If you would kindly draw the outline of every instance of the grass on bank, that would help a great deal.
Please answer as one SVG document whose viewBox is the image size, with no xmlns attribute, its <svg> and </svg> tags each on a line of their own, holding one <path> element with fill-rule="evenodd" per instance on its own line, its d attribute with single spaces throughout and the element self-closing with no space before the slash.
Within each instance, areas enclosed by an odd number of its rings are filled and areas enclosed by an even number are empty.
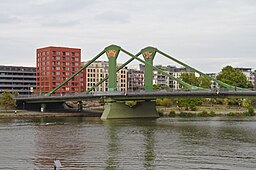
<svg viewBox="0 0 256 170">
<path fill-rule="evenodd" d="M 162 117 L 209 117 L 220 116 L 220 114 L 216 114 L 214 111 L 209 111 L 204 110 L 200 112 L 193 112 L 185 111 L 181 111 L 178 113 L 172 110 L 168 112 L 164 112 L 163 110 L 158 110 L 159 115 Z M 223 116 L 254 116 L 256 115 L 253 107 L 248 107 L 246 111 L 242 112 L 230 112 L 226 114 L 221 114 Z"/>
</svg>

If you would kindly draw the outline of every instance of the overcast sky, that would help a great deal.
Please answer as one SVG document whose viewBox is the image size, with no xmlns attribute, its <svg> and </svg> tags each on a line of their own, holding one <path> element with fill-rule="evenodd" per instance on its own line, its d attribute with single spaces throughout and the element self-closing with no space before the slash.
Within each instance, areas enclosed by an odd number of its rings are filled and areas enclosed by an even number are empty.
<svg viewBox="0 0 256 170">
<path fill-rule="evenodd" d="M 48 46 L 61 46 L 82 48 L 82 60 L 89 60 L 107 46 L 111 44 L 116 44 L 135 54 L 143 48 L 147 46 L 153 46 L 195 67 L 204 72 L 219 72 L 223 66 L 230 65 L 237 67 L 251 67 L 256 70 L 256 0 L 0 0 L 0 65 L 14 65 L 35 66 L 35 52 L 36 48 Z M 166 59 L 162 55 L 157 55 L 155 59 L 155 64 L 172 65 L 176 64 Z M 121 63 L 127 60 L 129 56 L 119 55 L 118 62 Z M 99 60 L 106 60 L 106 56 L 104 56 Z"/>
</svg>

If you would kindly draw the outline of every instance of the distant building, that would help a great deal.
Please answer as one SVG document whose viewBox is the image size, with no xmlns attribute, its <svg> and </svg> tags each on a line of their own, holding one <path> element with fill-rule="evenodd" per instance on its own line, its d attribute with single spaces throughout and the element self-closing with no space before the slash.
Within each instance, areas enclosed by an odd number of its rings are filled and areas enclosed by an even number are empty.
<svg viewBox="0 0 256 170">
<path fill-rule="evenodd" d="M 81 50 L 77 48 L 58 47 L 54 47 L 50 46 L 51 47 L 40 48 L 36 50 L 36 69 L 37 67 L 36 74 L 36 85 L 37 93 L 44 94 L 49 92 L 60 84 L 72 75 L 81 68 Z M 61 95 L 65 95 L 67 93 L 76 93 L 81 92 L 82 80 L 82 74 L 79 74 L 55 92 L 55 94 Z"/>
<path fill-rule="evenodd" d="M 36 84 L 36 68 L 34 67 L 11 66 L 0 66 L 0 93 L 4 92 L 2 91 L 17 92 L 19 95 L 24 96 L 25 96 L 33 94 L 35 90 Z"/>
<path fill-rule="evenodd" d="M 108 76 L 108 71 L 109 65 L 108 61 L 95 61 L 89 66 L 85 69 L 85 77 L 84 75 L 85 80 L 84 83 L 87 91 L 89 89 L 99 82 L 107 76 Z M 128 72 L 127 68 L 122 68 L 117 74 L 117 91 L 127 91 L 128 89 L 128 82 L 127 76 L 128 78 Z M 107 80 L 104 82 L 92 91 L 104 92 L 108 91 L 108 80 Z M 86 64 L 86 62 L 83 62 L 83 64 Z"/>
<path fill-rule="evenodd" d="M 137 91 L 144 90 L 144 71 L 135 69 L 128 69 L 128 91 Z"/>
<path fill-rule="evenodd" d="M 212 89 L 216 89 L 220 86 L 217 85 L 219 84 L 211 80 L 211 84 L 212 82 L 211 87 Z M 217 74 L 218 73 L 206 73 L 206 75 L 212 78 L 215 78 L 216 80 Z"/>
<path fill-rule="evenodd" d="M 162 74 L 161 72 L 155 70 L 153 71 L 154 75 L 153 80 L 153 84 L 157 84 L 161 86 L 160 87 L 164 88 L 165 87 L 169 87 L 170 89 L 174 89 L 176 90 L 181 88 L 181 85 L 176 81 L 167 76 Z M 160 69 L 166 73 L 176 78 L 179 78 L 182 73 L 191 73 L 195 74 L 196 73 L 192 70 L 188 68 L 178 68 L 175 66 L 168 66 L 156 65 L 155 67 L 159 68 Z"/>
</svg>

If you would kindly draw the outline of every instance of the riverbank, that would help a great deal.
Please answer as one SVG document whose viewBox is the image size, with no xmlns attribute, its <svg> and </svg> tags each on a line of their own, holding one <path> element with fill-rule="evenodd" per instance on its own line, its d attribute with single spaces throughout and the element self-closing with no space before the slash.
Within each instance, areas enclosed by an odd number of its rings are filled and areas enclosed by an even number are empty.
<svg viewBox="0 0 256 170">
<path fill-rule="evenodd" d="M 184 109 L 186 108 L 168 107 L 163 107 L 159 106 L 158 105 L 157 110 L 161 117 L 162 116 L 168 116 L 173 117 L 177 116 L 182 117 L 193 117 L 198 116 L 196 117 L 221 116 L 253 116 L 255 115 L 254 108 L 250 107 L 249 108 L 234 106 L 230 106 L 216 105 L 214 106 L 204 106 L 196 107 L 198 108 L 194 111 Z"/>
<path fill-rule="evenodd" d="M 82 112 L 47 112 L 45 113 L 33 111 L 19 110 L 8 110 L 7 112 L 3 111 L 0 111 L 0 119 L 5 119 L 22 118 L 40 118 L 57 117 L 100 117 L 102 113 L 102 111 L 88 110 L 86 110 Z"/>
<path fill-rule="evenodd" d="M 221 116 L 252 116 L 255 114 L 253 109 L 253 114 L 246 114 L 248 113 L 248 109 L 243 107 L 229 106 L 224 106 L 221 105 L 217 106 L 204 106 L 198 107 L 196 111 L 189 111 L 181 108 L 173 107 L 165 107 L 157 106 L 157 110 L 161 117 L 162 116 L 166 116 L 175 117 L 175 116 L 182 117 L 193 117 L 198 116 L 196 117 Z M 0 119 L 4 119 L 33 118 L 38 118 L 59 117 L 101 117 L 102 111 L 103 113 L 103 108 L 92 108 L 96 110 L 94 110 L 93 111 L 91 107 L 90 110 L 85 110 L 82 112 L 73 111 L 59 112 L 47 112 L 45 113 L 33 111 L 17 110 L 8 110 L 7 112 L 4 110 L 0 110 Z"/>
</svg>

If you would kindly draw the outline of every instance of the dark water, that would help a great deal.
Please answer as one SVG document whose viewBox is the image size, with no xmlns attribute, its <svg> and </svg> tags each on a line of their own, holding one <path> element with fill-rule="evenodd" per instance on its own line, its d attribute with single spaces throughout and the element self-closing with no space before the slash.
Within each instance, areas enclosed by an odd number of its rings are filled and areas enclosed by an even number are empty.
<svg viewBox="0 0 256 170">
<path fill-rule="evenodd" d="M 105 169 L 109 170 L 122 169 L 134 170 L 135 169 L 156 169 L 161 170 L 168 169 L 214 169 L 218 170 L 227 169 L 256 169 L 256 117 L 250 118 L 203 118 L 191 119 L 163 118 L 155 120 L 124 120 L 102 121 L 97 118 L 61 118 L 10 120 L 0 120 L 0 169 L 53 169 L 53 160 L 56 158 L 61 160 L 64 169 Z"/>
</svg>

